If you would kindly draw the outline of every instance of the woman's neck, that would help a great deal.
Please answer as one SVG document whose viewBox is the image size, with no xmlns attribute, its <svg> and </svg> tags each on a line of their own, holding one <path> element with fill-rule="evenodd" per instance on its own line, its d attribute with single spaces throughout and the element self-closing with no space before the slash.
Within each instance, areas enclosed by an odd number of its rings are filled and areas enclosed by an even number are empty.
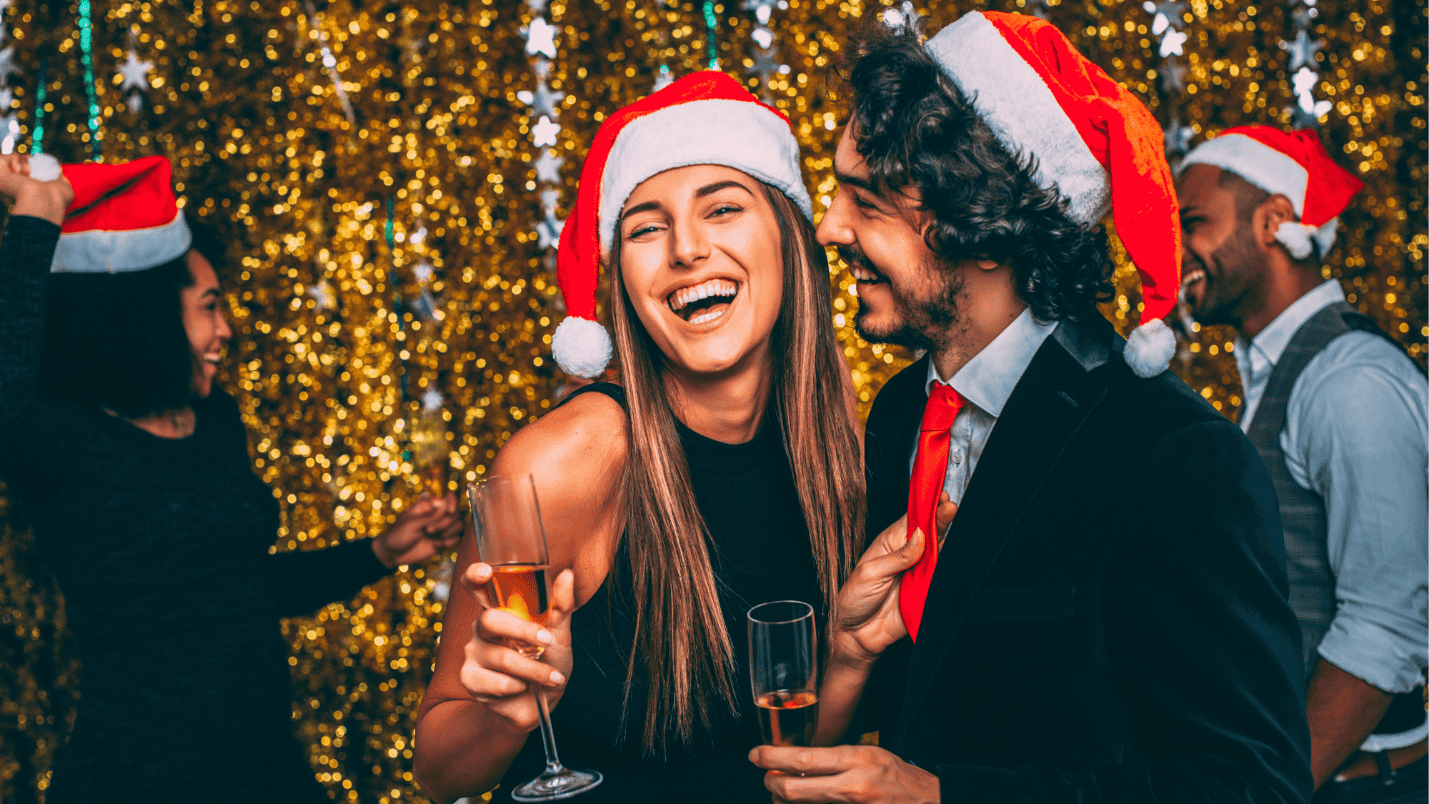
<svg viewBox="0 0 1429 804">
<path fill-rule="evenodd" d="M 676 416 L 690 429 L 706 437 L 725 443 L 737 444 L 752 440 L 758 432 L 769 398 L 772 371 L 768 357 L 764 355 L 761 359 L 747 361 L 750 365 L 731 369 L 716 375 L 692 375 L 673 369 L 664 373 L 666 391 Z"/>
<path fill-rule="evenodd" d="M 177 439 L 188 437 L 194 432 L 196 421 L 195 413 L 191 405 L 180 409 L 158 412 L 144 417 L 134 418 L 124 417 L 108 409 L 104 412 L 122 419 L 145 431 L 162 438 Z"/>
</svg>

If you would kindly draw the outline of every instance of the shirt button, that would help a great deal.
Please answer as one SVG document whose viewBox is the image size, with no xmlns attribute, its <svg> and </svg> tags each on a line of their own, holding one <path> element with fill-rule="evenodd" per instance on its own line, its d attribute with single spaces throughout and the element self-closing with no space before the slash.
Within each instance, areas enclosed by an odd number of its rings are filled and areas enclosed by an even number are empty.
<svg viewBox="0 0 1429 804">
<path fill-rule="evenodd" d="M 960 449 L 954 449 L 950 455 L 950 462 L 956 466 L 961 464 L 962 460 L 962 453 Z"/>
</svg>

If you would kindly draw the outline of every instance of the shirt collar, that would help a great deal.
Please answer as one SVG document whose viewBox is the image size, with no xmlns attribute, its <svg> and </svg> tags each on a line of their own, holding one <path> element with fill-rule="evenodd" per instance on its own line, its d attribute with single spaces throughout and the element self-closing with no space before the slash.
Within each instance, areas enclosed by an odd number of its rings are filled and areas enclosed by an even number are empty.
<svg viewBox="0 0 1429 804">
<path fill-rule="evenodd" d="M 1330 279 L 1298 299 L 1283 311 L 1260 333 L 1251 340 L 1248 348 L 1255 354 L 1251 355 L 1252 363 L 1263 361 L 1271 367 L 1277 363 L 1292 338 L 1305 322 L 1328 305 L 1345 300 L 1345 295 L 1337 280 Z"/>
<path fill-rule="evenodd" d="M 971 359 L 948 381 L 938 375 L 935 363 L 930 356 L 925 391 L 931 394 L 933 382 L 942 382 L 952 387 L 963 399 L 995 417 L 1000 416 L 1003 407 L 1040 346 L 1056 327 L 1058 322 L 1039 323 L 1033 317 L 1029 308 L 1025 310 L 982 350 Z"/>
</svg>

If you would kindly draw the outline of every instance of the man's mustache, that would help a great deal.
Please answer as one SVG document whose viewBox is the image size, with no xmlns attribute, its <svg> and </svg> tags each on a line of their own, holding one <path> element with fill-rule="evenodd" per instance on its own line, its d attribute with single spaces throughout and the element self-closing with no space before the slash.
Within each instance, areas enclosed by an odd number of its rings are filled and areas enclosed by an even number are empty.
<svg viewBox="0 0 1429 804">
<path fill-rule="evenodd" d="M 836 250 L 841 260 L 851 267 L 856 267 L 877 273 L 881 273 L 877 269 L 866 257 L 861 251 L 851 247 L 843 246 L 837 246 Z"/>
</svg>

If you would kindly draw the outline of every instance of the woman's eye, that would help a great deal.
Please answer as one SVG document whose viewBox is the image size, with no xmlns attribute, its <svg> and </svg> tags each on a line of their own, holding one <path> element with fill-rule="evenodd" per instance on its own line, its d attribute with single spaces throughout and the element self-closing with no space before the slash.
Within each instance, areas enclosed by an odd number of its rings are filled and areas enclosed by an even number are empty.
<svg viewBox="0 0 1429 804">
<path fill-rule="evenodd" d="M 721 204 L 711 212 L 711 217 L 742 211 L 742 208 L 733 204 Z"/>
<path fill-rule="evenodd" d="M 216 311 L 218 306 L 216 302 L 212 302 L 206 305 L 205 304 L 205 309 L 210 312 Z"/>
<path fill-rule="evenodd" d="M 878 208 L 876 206 L 864 200 L 861 196 L 855 195 L 854 198 L 854 202 L 857 207 L 862 210 L 874 210 Z"/>
<path fill-rule="evenodd" d="M 648 233 L 654 232 L 658 230 L 658 226 L 650 225 L 635 227 L 626 237 L 627 240 L 634 239 Z"/>
</svg>

